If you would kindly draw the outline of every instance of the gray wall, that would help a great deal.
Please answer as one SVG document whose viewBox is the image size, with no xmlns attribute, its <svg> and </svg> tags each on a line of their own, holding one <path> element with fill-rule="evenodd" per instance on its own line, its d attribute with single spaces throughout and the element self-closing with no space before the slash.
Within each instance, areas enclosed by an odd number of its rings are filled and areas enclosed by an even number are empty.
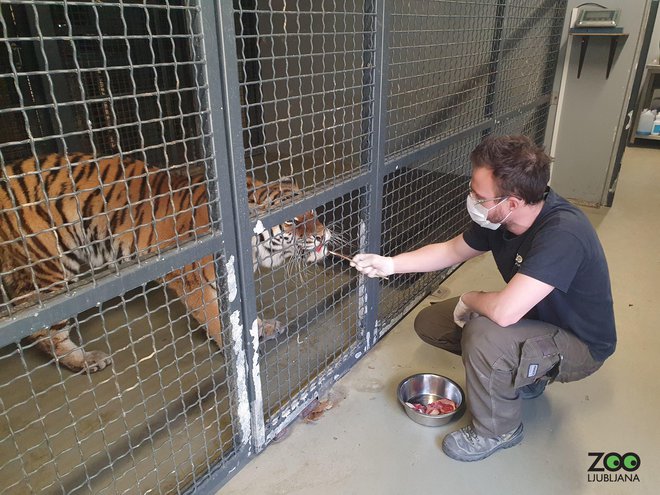
<svg viewBox="0 0 660 495">
<path fill-rule="evenodd" d="M 622 10 L 620 24 L 629 35 L 625 42 L 620 41 L 609 79 L 605 78 L 610 39 L 591 39 L 585 59 L 581 77 L 577 80 L 577 73 L 580 48 L 580 38 L 567 35 L 572 8 L 584 2 L 576 0 L 569 0 L 567 16 L 555 83 L 555 94 L 559 92 L 559 106 L 554 108 L 553 116 L 557 118 L 553 136 L 550 124 L 546 143 L 555 157 L 551 185 L 562 196 L 588 204 L 602 205 L 606 202 L 611 173 L 621 133 L 637 60 L 643 35 L 643 29 L 651 0 L 630 1 L 624 0 L 605 0 L 600 3 L 609 8 L 618 8 Z M 564 87 L 559 91 L 562 71 L 565 75 Z M 563 71 L 567 52 L 569 57 L 567 71 Z"/>
<path fill-rule="evenodd" d="M 654 28 L 648 54 L 646 64 L 660 64 L 660 7 L 657 12 Z M 660 98 L 660 89 L 656 89 L 653 96 L 653 100 Z M 646 70 L 644 76 L 646 78 Z M 642 109 L 636 109 L 639 110 L 644 110 Z"/>
<path fill-rule="evenodd" d="M 652 38 L 648 54 L 647 60 L 647 64 L 656 63 L 660 63 L 660 9 L 658 9 L 655 22 Z"/>
</svg>

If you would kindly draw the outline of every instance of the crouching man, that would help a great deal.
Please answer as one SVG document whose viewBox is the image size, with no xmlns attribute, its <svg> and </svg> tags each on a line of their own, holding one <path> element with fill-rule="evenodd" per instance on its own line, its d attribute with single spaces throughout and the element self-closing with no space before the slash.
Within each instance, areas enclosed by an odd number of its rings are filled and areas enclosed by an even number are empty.
<svg viewBox="0 0 660 495">
<path fill-rule="evenodd" d="M 415 330 L 424 341 L 462 356 L 466 375 L 467 406 L 472 416 L 471 424 L 446 436 L 443 441 L 443 451 L 452 458 L 462 461 L 476 461 L 519 443 L 523 439 L 522 400 L 537 397 L 551 381 L 571 382 L 593 374 L 616 349 L 616 333 L 608 268 L 600 241 L 586 216 L 548 187 L 551 160 L 545 152 L 525 136 L 502 136 L 486 138 L 471 152 L 472 174 L 466 205 L 473 222 L 466 232 L 446 242 L 427 245 L 417 250 L 390 257 L 367 254 L 357 254 L 351 265 L 369 277 L 440 270 L 491 251 L 506 285 L 500 292 L 467 292 L 459 298 L 432 305 L 419 313 L 415 321 Z"/>
</svg>

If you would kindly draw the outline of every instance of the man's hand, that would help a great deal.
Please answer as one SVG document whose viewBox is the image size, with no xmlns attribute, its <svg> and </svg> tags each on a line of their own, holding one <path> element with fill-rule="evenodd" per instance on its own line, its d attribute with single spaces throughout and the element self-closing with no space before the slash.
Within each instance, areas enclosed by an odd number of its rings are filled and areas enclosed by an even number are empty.
<svg viewBox="0 0 660 495">
<path fill-rule="evenodd" d="M 455 322 L 459 327 L 463 328 L 466 323 L 473 318 L 480 316 L 479 314 L 471 310 L 464 304 L 462 295 L 455 308 L 453 316 Z"/>
<path fill-rule="evenodd" d="M 385 257 L 374 254 L 357 254 L 350 263 L 350 265 L 366 276 L 371 278 L 378 277 L 386 277 L 394 273 L 394 260 L 390 257 Z"/>
</svg>

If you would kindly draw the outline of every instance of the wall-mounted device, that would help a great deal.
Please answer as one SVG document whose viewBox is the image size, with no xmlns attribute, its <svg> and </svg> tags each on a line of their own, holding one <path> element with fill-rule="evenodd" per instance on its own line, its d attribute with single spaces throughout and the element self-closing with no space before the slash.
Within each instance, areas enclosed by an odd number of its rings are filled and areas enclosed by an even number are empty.
<svg viewBox="0 0 660 495">
<path fill-rule="evenodd" d="M 569 35 L 579 36 L 581 40 L 580 56 L 578 64 L 578 70 L 577 77 L 579 80 L 581 73 L 583 64 L 587 48 L 590 38 L 600 38 L 609 37 L 610 41 L 610 48 L 607 63 L 606 78 L 608 78 L 612 67 L 619 39 L 625 40 L 629 35 L 623 32 L 623 28 L 618 25 L 621 11 L 620 9 L 594 9 L 584 8 L 579 10 L 578 16 L 574 26 L 569 31 Z"/>
<path fill-rule="evenodd" d="M 617 27 L 620 15 L 620 9 L 581 9 L 576 23 L 574 27 L 581 28 L 613 28 Z"/>
</svg>

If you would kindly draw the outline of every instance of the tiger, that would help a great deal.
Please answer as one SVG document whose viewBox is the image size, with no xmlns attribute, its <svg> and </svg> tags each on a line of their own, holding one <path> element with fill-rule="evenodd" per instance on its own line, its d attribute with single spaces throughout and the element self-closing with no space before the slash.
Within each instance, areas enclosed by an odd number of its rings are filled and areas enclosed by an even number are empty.
<svg viewBox="0 0 660 495">
<path fill-rule="evenodd" d="M 85 275 L 110 268 L 118 269 L 120 264 L 147 255 L 153 255 L 211 233 L 212 225 L 209 209 L 209 196 L 204 174 L 191 177 L 174 174 L 166 169 L 147 167 L 144 161 L 125 156 L 96 158 L 89 153 L 50 154 L 39 159 L 31 158 L 5 165 L 0 176 L 0 285 L 2 296 L 14 306 L 37 303 L 45 295 L 59 292 Z M 260 267 L 275 268 L 297 253 L 310 263 L 320 262 L 328 253 L 327 245 L 332 235 L 319 219 L 316 210 L 312 209 L 278 226 L 263 231 L 252 238 L 253 271 Z M 213 255 L 208 255 L 165 275 L 159 280 L 177 295 L 188 311 L 205 329 L 222 350 L 222 330 L 218 289 Z M 85 350 L 70 339 L 68 319 L 33 333 L 26 338 L 56 362 L 74 372 L 94 373 L 111 365 L 111 357 L 99 350 Z M 247 176 L 248 206 L 258 209 L 279 205 L 301 193 L 293 178 L 286 178 L 268 184 Z M 284 330 L 279 322 L 258 320 L 260 339 L 274 338 Z"/>
<path fill-rule="evenodd" d="M 279 266 L 296 253 L 292 246 L 296 245 L 302 248 L 307 263 L 317 263 L 328 255 L 328 245 L 332 237 L 332 232 L 318 221 L 317 215 L 314 210 L 309 210 L 298 216 L 270 229 L 262 229 L 252 237 L 253 272 L 258 266 L 272 268 Z M 248 203 L 251 209 L 264 212 L 275 206 L 300 194 L 300 190 L 292 177 L 281 177 L 276 184 L 266 184 L 247 175 Z"/>
</svg>

